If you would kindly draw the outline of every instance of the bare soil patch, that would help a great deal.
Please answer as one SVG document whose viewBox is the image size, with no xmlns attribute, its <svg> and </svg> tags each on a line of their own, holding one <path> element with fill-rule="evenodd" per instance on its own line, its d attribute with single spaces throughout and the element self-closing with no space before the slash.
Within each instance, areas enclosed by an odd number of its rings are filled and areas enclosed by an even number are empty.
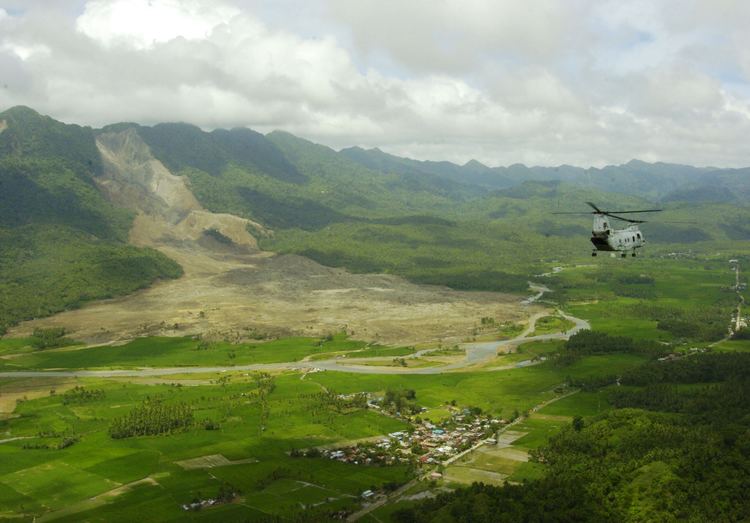
<svg viewBox="0 0 750 523">
<path fill-rule="evenodd" d="M 185 470 L 211 468 L 241 464 L 256 463 L 259 461 L 253 458 L 251 458 L 231 461 L 221 454 L 215 454 L 174 462 Z"/>
<path fill-rule="evenodd" d="M 55 391 L 55 394 L 60 394 L 74 387 L 77 383 L 76 378 L 24 378 L 22 379 L 10 379 L 0 381 L 0 420 L 4 419 L 12 415 L 16 407 L 17 401 L 29 400 L 51 395 L 51 391 Z"/>
</svg>

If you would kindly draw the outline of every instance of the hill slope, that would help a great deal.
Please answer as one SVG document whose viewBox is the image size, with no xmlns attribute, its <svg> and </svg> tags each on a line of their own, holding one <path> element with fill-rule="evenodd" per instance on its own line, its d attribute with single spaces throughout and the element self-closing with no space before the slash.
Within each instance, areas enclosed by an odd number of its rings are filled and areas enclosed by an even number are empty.
<svg viewBox="0 0 750 523">
<path fill-rule="evenodd" d="M 322 335 L 343 330 L 356 334 L 359 338 L 394 343 L 407 343 L 447 337 L 459 339 L 469 334 L 480 317 L 488 315 L 504 320 L 519 320 L 523 314 L 517 297 L 490 293 L 462 293 L 443 288 L 416 285 L 394 275 L 357 275 L 323 266 L 302 257 L 290 255 L 278 256 L 258 250 L 250 231 L 260 236 L 270 234 L 263 226 L 238 216 L 206 210 L 191 192 L 188 177 L 175 175 L 155 157 L 134 126 L 99 133 L 95 141 L 103 159 L 103 170 L 96 182 L 108 199 L 137 213 L 129 234 L 132 244 L 153 247 L 182 264 L 184 276 L 175 281 L 163 282 L 134 295 L 99 303 L 20 325 L 12 333 L 26 335 L 36 327 L 66 327 L 79 339 L 102 342 L 147 334 L 174 335 L 196 334 L 225 338 L 285 335 Z"/>
<path fill-rule="evenodd" d="M 65 125 L 25 108 L 17 108 L 0 114 L 4 129 L 0 134 L 0 330 L 20 320 L 50 314 L 92 300 L 128 293 L 145 286 L 158 278 L 180 276 L 179 266 L 156 251 L 136 248 L 126 243 L 133 215 L 124 209 L 112 207 L 102 196 L 93 179 L 101 173 L 101 162 L 91 129 Z"/>
</svg>

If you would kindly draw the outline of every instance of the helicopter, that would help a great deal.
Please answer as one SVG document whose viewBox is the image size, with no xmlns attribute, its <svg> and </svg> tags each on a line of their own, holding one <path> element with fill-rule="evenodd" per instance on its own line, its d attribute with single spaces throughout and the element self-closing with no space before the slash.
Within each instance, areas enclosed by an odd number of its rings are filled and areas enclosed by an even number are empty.
<svg viewBox="0 0 750 523">
<path fill-rule="evenodd" d="M 628 210 L 624 211 L 608 211 L 600 209 L 593 202 L 585 202 L 594 210 L 590 212 L 557 212 L 552 214 L 586 215 L 593 214 L 593 221 L 591 241 L 594 247 L 591 256 L 597 256 L 598 251 L 621 252 L 621 257 L 627 257 L 629 252 L 635 258 L 637 249 L 642 248 L 645 243 L 645 239 L 638 226 L 646 221 L 617 216 L 622 214 L 661 212 L 662 209 Z M 608 218 L 614 218 L 631 224 L 623 229 L 612 229 Z"/>
</svg>

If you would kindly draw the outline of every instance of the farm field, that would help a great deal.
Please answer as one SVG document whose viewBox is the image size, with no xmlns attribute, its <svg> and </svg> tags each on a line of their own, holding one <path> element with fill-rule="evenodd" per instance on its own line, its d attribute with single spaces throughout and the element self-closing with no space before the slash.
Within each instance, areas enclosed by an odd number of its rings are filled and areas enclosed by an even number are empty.
<svg viewBox="0 0 750 523">
<path fill-rule="evenodd" d="M 190 337 L 149 337 L 139 338 L 121 345 L 84 347 L 67 347 L 42 351 L 29 351 L 27 345 L 20 341 L 9 343 L 5 351 L 5 358 L 0 359 L 0 365 L 12 368 L 45 369 L 57 368 L 61 369 L 157 367 L 250 364 L 300 361 L 305 358 L 332 354 L 346 354 L 352 351 L 366 351 L 365 353 L 387 355 L 391 352 L 395 355 L 408 354 L 414 350 L 403 348 L 385 348 L 369 347 L 366 343 L 348 339 L 344 334 L 326 338 L 285 338 L 264 342 L 235 344 L 224 341 L 204 341 Z"/>
<path fill-rule="evenodd" d="M 462 360 L 466 350 L 451 345 L 414 359 L 415 347 L 378 345 L 338 334 L 324 337 L 295 337 L 237 342 L 201 340 L 197 337 L 142 337 L 119 345 L 87 346 L 72 344 L 40 350 L 34 337 L 0 339 L 1 370 L 84 369 L 125 369 L 218 366 L 223 372 L 101 378 L 71 377 L 21 379 L 0 377 L 0 516 L 55 521 L 129 521 L 146 511 L 161 520 L 217 521 L 222 520 L 324 520 L 341 511 L 352 514 L 364 506 L 362 493 L 372 489 L 381 500 L 390 490 L 434 469 L 415 468 L 412 464 L 371 465 L 346 463 L 320 457 L 292 457 L 296 449 L 333 448 L 351 441 L 369 440 L 408 429 L 415 415 L 395 415 L 348 399 L 361 395 L 378 400 L 388 391 L 410 391 L 419 417 L 441 424 L 467 409 L 476 409 L 491 416 L 516 421 L 494 446 L 487 444 L 442 470 L 440 480 L 424 481 L 361 517 L 361 521 L 388 521 L 396 511 L 413 506 L 437 492 L 465 487 L 476 481 L 499 486 L 543 479 L 548 468 L 531 457 L 579 416 L 588 423 L 614 410 L 610 392 L 616 388 L 614 381 L 653 359 L 651 352 L 584 353 L 569 361 L 560 359 L 567 346 L 563 340 L 525 342 L 479 366 L 434 374 L 409 374 L 443 361 Z M 720 283 L 727 278 L 714 262 L 690 263 L 675 273 L 673 285 L 652 285 L 640 267 L 629 267 L 605 277 L 633 281 L 619 291 L 593 300 L 601 273 L 590 267 L 570 267 L 554 275 L 553 294 L 565 312 L 590 319 L 593 329 L 617 337 L 639 328 L 635 343 L 668 342 L 674 351 L 708 345 L 718 330 L 680 332 L 681 320 L 692 314 L 727 325 L 731 301 Z M 167 408 L 190 404 L 191 422 L 160 434 L 113 437 L 113 428 L 130 414 L 156 404 Z M 338 371 L 313 371 L 316 361 L 333 358 L 372 368 L 406 365 L 403 374 L 354 373 Z M 745 352 L 749 346 L 741 339 L 714 344 L 715 352 Z M 279 364 L 271 374 L 232 370 L 233 365 Z M 568 325 L 557 320 L 540 322 L 535 334 L 559 331 Z M 640 286 L 657 288 L 659 296 L 621 296 Z M 229 499 L 186 511 L 184 506 L 219 497 L 228 490 Z M 655 315 L 667 313 L 676 322 L 644 319 L 644 310 Z M 671 262 L 653 279 L 668 278 L 676 263 Z M 283 370 L 286 363 L 310 365 L 304 370 Z M 576 390 L 580 384 L 601 384 L 590 390 Z M 508 326 L 489 327 L 502 337 Z M 533 365 L 514 367 L 529 360 Z"/>
<path fill-rule="evenodd" d="M 257 396 L 258 389 L 251 376 L 221 376 L 221 384 L 181 386 L 179 382 L 145 385 L 113 381 L 77 380 L 78 388 L 101 391 L 101 397 L 81 399 L 57 393 L 19 403 L 13 418 L 2 421 L 3 430 L 20 439 L 0 444 L 0 480 L 5 517 L 13 512 L 52 517 L 65 507 L 71 520 L 115 513 L 122 522 L 138 513 L 142 502 L 171 520 L 189 516 L 180 506 L 196 497 L 214 496 L 223 481 L 248 494 L 240 504 L 216 508 L 216 515 L 251 508 L 261 515 L 280 515 L 301 509 L 286 495 L 296 491 L 294 498 L 304 504 L 350 505 L 362 491 L 388 482 L 405 480 L 405 467 L 358 467 L 320 459 L 309 461 L 290 458 L 287 453 L 293 449 L 392 432 L 405 428 L 401 421 L 370 411 L 337 412 L 320 403 L 316 396 L 322 391 L 319 385 L 294 374 L 275 376 L 274 387 L 264 404 Z M 190 429 L 166 435 L 113 439 L 107 434 L 111 422 L 143 402 L 158 400 L 168 404 L 188 402 L 198 423 Z M 227 459 L 210 468 L 185 468 L 179 463 L 213 454 Z M 86 500 L 98 496 L 108 497 L 106 507 L 87 507 Z M 64 438 L 79 438 L 70 447 L 56 448 Z M 208 418 L 218 426 L 210 431 L 203 426 Z M 82 512 L 74 515 L 69 510 L 79 504 Z"/>
<path fill-rule="evenodd" d="M 458 373 L 429 376 L 391 376 L 357 375 L 331 371 L 314 373 L 282 372 L 273 376 L 274 389 L 261 402 L 254 374 L 234 372 L 143 380 L 77 378 L 60 382 L 58 391 L 52 381 L 43 395 L 19 399 L 12 416 L 0 421 L 3 432 L 13 436 L 0 445 L 0 486 L 7 514 L 20 512 L 62 521 L 93 518 L 125 520 L 144 508 L 166 519 L 186 517 L 219 519 L 238 514 L 285 516 L 300 511 L 300 505 L 315 505 L 326 511 L 356 506 L 360 492 L 389 483 L 406 481 L 409 473 L 405 467 L 354 466 L 321 459 L 290 458 L 290 450 L 385 434 L 406 428 L 406 423 L 372 410 L 352 409 L 340 411 L 322 403 L 322 392 L 382 394 L 384 390 L 414 389 L 418 405 L 431 409 L 438 419 L 450 414 L 451 403 L 461 407 L 477 406 L 499 416 L 520 412 L 555 396 L 553 389 L 565 380 L 565 375 L 592 376 L 600 369 L 635 364 L 637 360 L 608 359 L 605 367 L 600 357 L 586 358 L 563 371 L 548 364 L 500 373 Z M 190 404 L 197 424 L 186 430 L 163 435 L 113 439 L 107 433 L 113 421 L 146 401 Z M 195 513 L 182 510 L 181 505 L 201 496 L 214 496 L 224 481 L 243 493 L 235 502 Z M 4 379 L 1 390 L 4 395 L 22 385 L 22 380 Z M 91 398 L 75 396 L 73 387 L 102 392 Z M 209 468 L 183 467 L 184 462 L 215 464 Z M 289 344 L 300 343 L 300 352 L 308 348 L 304 340 L 285 340 Z M 214 430 L 205 430 L 206 419 L 219 426 Z M 71 349 L 70 354 L 95 352 Z M 66 439 L 75 443 L 59 448 Z M 289 504 L 290 496 L 298 502 Z"/>
</svg>

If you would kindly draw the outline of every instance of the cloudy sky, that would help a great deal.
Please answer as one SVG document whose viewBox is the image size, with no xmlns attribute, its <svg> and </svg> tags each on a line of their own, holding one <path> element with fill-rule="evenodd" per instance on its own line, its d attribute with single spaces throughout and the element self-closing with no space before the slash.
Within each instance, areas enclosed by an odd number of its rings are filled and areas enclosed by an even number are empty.
<svg viewBox="0 0 750 523">
<path fill-rule="evenodd" d="M 539 165 L 574 164 L 584 166 L 627 162 L 630 158 L 720 166 L 750 166 L 750 2 L 739 0 L 309 0 L 0 0 L 0 110 L 22 103 L 64 121 L 98 126 L 122 120 L 150 124 L 166 121 L 186 121 L 205 128 L 247 126 L 263 132 L 279 128 L 336 148 L 359 145 L 422 159 L 445 159 L 463 163 L 473 157 L 492 166 L 520 162 Z"/>
</svg>

